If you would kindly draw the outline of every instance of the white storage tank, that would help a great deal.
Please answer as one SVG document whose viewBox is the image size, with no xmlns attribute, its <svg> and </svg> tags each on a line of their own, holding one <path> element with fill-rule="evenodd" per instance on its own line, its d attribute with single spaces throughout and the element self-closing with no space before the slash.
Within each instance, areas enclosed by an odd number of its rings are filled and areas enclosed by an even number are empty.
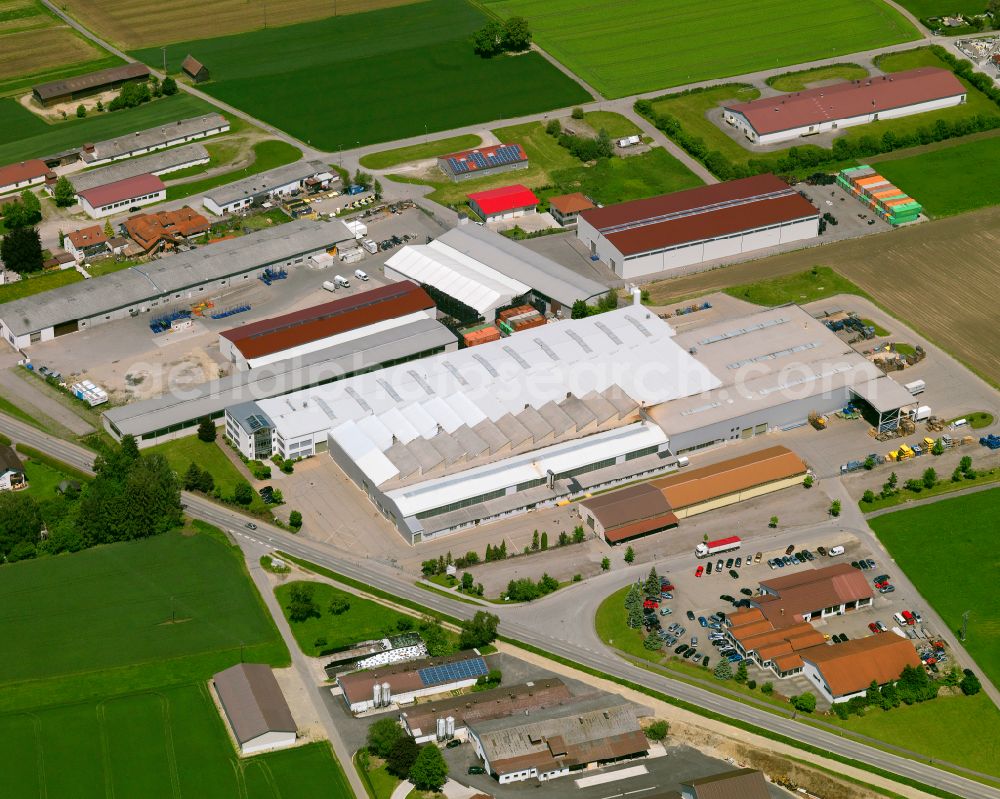
<svg viewBox="0 0 1000 799">
<path fill-rule="evenodd" d="M 389 706 L 392 701 L 391 688 L 389 682 L 383 682 L 381 687 L 382 689 L 382 699 L 383 707 Z"/>
<path fill-rule="evenodd" d="M 438 718 L 436 721 L 436 736 L 437 740 L 443 740 L 446 736 L 446 720 L 443 718 Z"/>
<path fill-rule="evenodd" d="M 376 683 L 373 687 L 373 706 L 377 708 L 381 706 L 381 688 L 380 684 Z"/>
<path fill-rule="evenodd" d="M 446 721 L 446 734 L 449 739 L 453 738 L 455 734 L 455 718 L 452 716 L 448 716 L 445 721 Z"/>
</svg>

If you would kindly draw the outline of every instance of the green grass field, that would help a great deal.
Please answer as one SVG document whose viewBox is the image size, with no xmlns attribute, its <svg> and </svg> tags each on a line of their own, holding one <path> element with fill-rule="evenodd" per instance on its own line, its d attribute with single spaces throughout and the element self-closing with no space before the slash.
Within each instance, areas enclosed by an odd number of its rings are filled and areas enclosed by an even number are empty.
<svg viewBox="0 0 1000 799">
<path fill-rule="evenodd" d="M 584 121 L 595 131 L 605 130 L 611 138 L 618 138 L 641 134 L 640 128 L 628 118 L 618 113 L 603 111 L 591 111 L 584 114 Z"/>
<path fill-rule="evenodd" d="M 40 273 L 36 276 L 0 286 L 0 304 L 19 299 L 83 280 L 83 276 L 76 269 L 67 269 L 57 271 Z"/>
<path fill-rule="evenodd" d="M 517 116 L 587 102 L 589 94 L 536 53 L 486 60 L 473 54 L 470 34 L 485 23 L 485 15 L 464 0 L 437 0 L 232 36 L 171 45 L 167 51 L 169 70 L 178 71 L 180 62 L 189 52 L 211 67 L 213 80 L 203 90 L 277 126 L 304 141 L 328 151 L 409 137 L 486 121 Z M 163 62 L 159 47 L 134 52 L 134 56 L 154 66 Z"/>
<path fill-rule="evenodd" d="M 857 286 L 828 267 L 817 266 L 806 272 L 731 287 L 724 290 L 729 295 L 758 305 L 775 306 L 791 302 L 798 304 L 802 304 L 838 294 L 853 294 L 865 297 L 869 296 Z"/>
<path fill-rule="evenodd" d="M 25 492 L 39 501 L 55 497 L 56 488 L 63 479 L 76 479 L 44 463 L 29 460 L 24 463 L 26 476 L 29 484 Z"/>
<path fill-rule="evenodd" d="M 661 652 L 652 652 L 643 647 L 644 634 L 642 630 L 629 628 L 626 623 L 627 614 L 624 606 L 624 602 L 630 586 L 625 586 L 607 597 L 599 606 L 595 616 L 595 629 L 598 635 L 604 642 L 617 649 L 641 659 L 659 663 L 663 656 Z"/>
<path fill-rule="evenodd" d="M 581 78 L 609 98 L 841 55 L 914 39 L 918 34 L 900 14 L 875 0 L 845 0 L 832 6 L 817 0 L 768 0 L 764 4 L 716 3 L 708 6 L 694 0 L 665 3 L 655 0 L 634 0 L 630 3 L 592 2 L 582 5 L 574 0 L 483 0 L 486 7 L 504 17 L 519 15 L 528 19 L 536 42 Z"/>
<path fill-rule="evenodd" d="M 983 13 L 987 5 L 986 0 L 899 0 L 899 4 L 919 18 L 924 19 L 931 17 L 948 16 L 959 13 L 969 15 L 975 15 Z"/>
<path fill-rule="evenodd" d="M 147 449 L 146 452 L 162 454 L 178 474 L 183 477 L 191 463 L 197 463 L 201 469 L 209 471 L 212 475 L 216 486 L 221 488 L 223 497 L 230 498 L 234 492 L 236 482 L 240 479 L 246 479 L 222 450 L 221 447 L 228 446 L 221 439 L 221 432 L 220 437 L 216 442 L 202 442 L 194 435 L 166 442 Z M 255 491 L 253 501 L 248 510 L 254 513 L 267 513 L 268 507 Z"/>
<path fill-rule="evenodd" d="M 995 684 L 1000 683 L 1000 593 L 996 590 L 995 579 L 1000 563 L 994 543 L 996 518 L 1000 508 L 1000 488 L 939 501 L 926 506 L 890 513 L 870 520 L 869 524 L 888 549 L 899 566 L 914 583 L 923 597 L 929 601 L 953 631 L 961 629 L 963 612 L 970 611 L 966 647 L 981 668 Z"/>
<path fill-rule="evenodd" d="M 253 145 L 254 161 L 249 167 L 212 176 L 201 180 L 169 185 L 166 192 L 168 200 L 203 194 L 213 188 L 281 166 L 297 161 L 303 156 L 299 149 L 284 141 L 275 139 L 257 142 Z"/>
<path fill-rule="evenodd" d="M 314 588 L 314 598 L 321 611 L 321 617 L 314 617 L 302 622 L 288 621 L 293 633 L 302 651 L 309 656 L 318 656 L 322 650 L 347 646 L 360 641 L 379 638 L 398 632 L 397 622 L 404 619 L 415 623 L 413 617 L 398 612 L 376 602 L 340 590 L 325 583 L 309 582 Z M 275 593 L 287 617 L 287 608 L 293 583 L 285 583 L 276 588 Z M 333 598 L 341 598 L 350 602 L 350 609 L 339 615 L 331 615 L 328 608 Z M 319 637 L 324 637 L 328 643 L 318 646 L 314 644 Z"/>
<path fill-rule="evenodd" d="M 878 162 L 877 169 L 885 177 L 920 202 L 930 217 L 949 216 L 1000 203 L 1000 136 L 959 144 L 909 157 Z M 955 180 L 955 176 L 967 171 L 971 165 L 975 165 L 976 181 Z"/>
<path fill-rule="evenodd" d="M 54 124 L 47 123 L 9 98 L 0 99 L 0 164 L 12 163 L 30 158 L 48 155 L 89 142 L 97 141 L 172 122 L 178 119 L 192 117 L 213 110 L 208 104 L 187 94 L 179 94 L 172 97 L 160 99 L 137 108 L 90 116 Z"/>
<path fill-rule="evenodd" d="M 475 134 L 465 134 L 457 136 L 409 146 L 369 154 L 361 157 L 358 161 L 362 167 L 370 169 L 384 169 L 417 160 L 433 158 L 450 153 L 477 147 L 482 143 L 481 137 Z"/>
<path fill-rule="evenodd" d="M 784 74 L 767 79 L 766 83 L 777 91 L 784 92 L 790 92 L 801 91 L 807 88 L 809 84 L 821 81 L 847 81 L 856 80 L 867 77 L 869 73 L 867 69 L 856 64 L 844 63 Z"/>
</svg>

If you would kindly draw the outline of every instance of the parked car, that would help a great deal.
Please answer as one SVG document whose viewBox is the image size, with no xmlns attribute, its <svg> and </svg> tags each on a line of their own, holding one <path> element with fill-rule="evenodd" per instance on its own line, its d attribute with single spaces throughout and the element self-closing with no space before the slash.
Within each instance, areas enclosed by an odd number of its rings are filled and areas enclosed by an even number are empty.
<svg viewBox="0 0 1000 799">
<path fill-rule="evenodd" d="M 664 640 L 665 646 L 670 647 L 677 643 L 677 638 L 676 638 L 668 633 Z"/>
<path fill-rule="evenodd" d="M 786 549 L 785 554 L 787 555 L 791 555 L 795 550 L 795 546 L 794 544 L 790 544 Z"/>
<path fill-rule="evenodd" d="M 712 572 L 713 564 L 709 561 L 706 565 L 706 573 L 710 575 Z"/>
<path fill-rule="evenodd" d="M 772 558 L 767 560 L 767 564 L 770 569 L 774 570 L 776 567 L 775 559 Z"/>
<path fill-rule="evenodd" d="M 666 592 L 675 591 L 675 586 L 668 580 L 661 578 L 661 592 L 668 591 Z"/>
<path fill-rule="evenodd" d="M 689 609 L 686 613 L 687 618 L 692 621 L 694 621 L 696 617 L 695 616 L 694 612 L 690 610 Z"/>
<path fill-rule="evenodd" d="M 807 561 L 812 561 L 816 558 L 810 550 L 806 549 L 799 554 L 804 555 Z"/>
<path fill-rule="evenodd" d="M 735 569 L 731 569 L 728 573 L 732 579 L 739 579 L 739 574 Z"/>
<path fill-rule="evenodd" d="M 681 644 L 674 649 L 674 653 L 680 655 L 684 653 L 689 648 L 687 644 Z"/>
<path fill-rule="evenodd" d="M 700 578 L 704 572 L 704 568 L 701 564 L 696 568 L 695 575 L 695 576 Z"/>
<path fill-rule="evenodd" d="M 754 563 L 760 563 L 762 559 L 763 553 L 758 551 L 754 557 Z"/>
<path fill-rule="evenodd" d="M 750 589 L 745 587 L 740 589 L 741 593 L 748 597 L 753 595 L 753 591 Z"/>
<path fill-rule="evenodd" d="M 782 563 L 786 566 L 790 566 L 792 565 L 792 561 L 790 557 L 786 555 L 782 557 Z"/>
<path fill-rule="evenodd" d="M 826 556 L 827 552 L 826 548 L 822 546 L 818 546 L 817 551 L 820 556 Z"/>
<path fill-rule="evenodd" d="M 719 572 L 723 571 L 724 566 L 724 562 L 722 559 L 718 559 L 717 563 L 716 564 L 716 570 Z"/>
<path fill-rule="evenodd" d="M 875 622 L 868 623 L 869 630 L 874 634 L 880 633 L 881 631 Z"/>
<path fill-rule="evenodd" d="M 697 620 L 700 626 L 704 628 L 708 627 L 708 622 L 705 616 L 699 616 Z"/>
<path fill-rule="evenodd" d="M 697 654 L 697 650 L 694 648 L 689 648 L 683 655 L 684 659 L 688 659 L 692 657 Z"/>
<path fill-rule="evenodd" d="M 486 773 L 484 767 L 474 765 L 469 767 L 467 771 L 468 775 L 482 775 Z"/>
<path fill-rule="evenodd" d="M 711 618 L 718 619 L 720 623 L 726 619 L 726 613 L 722 611 L 716 611 Z"/>
<path fill-rule="evenodd" d="M 660 615 L 663 616 L 671 615 L 672 614 L 672 610 L 670 608 L 666 607 L 660 609 Z"/>
<path fill-rule="evenodd" d="M 791 556 L 791 561 L 793 565 L 799 565 L 801 562 L 798 556 L 798 555 L 793 553 Z"/>
<path fill-rule="evenodd" d="M 673 594 L 667 591 L 663 591 L 662 593 L 661 591 L 661 600 L 669 600 L 673 599 Z"/>
<path fill-rule="evenodd" d="M 696 647 L 698 644 L 698 637 L 696 636 L 692 636 L 690 640 L 690 643 L 692 647 Z"/>
<path fill-rule="evenodd" d="M 726 562 L 725 567 L 726 569 L 730 569 L 732 568 L 734 563 L 734 559 L 733 558 L 729 558 Z"/>
<path fill-rule="evenodd" d="M 446 744 L 446 748 L 452 749 L 461 746 L 462 741 L 457 739 L 452 739 Z"/>
<path fill-rule="evenodd" d="M 877 576 L 872 581 L 876 584 L 888 582 L 890 579 L 890 575 L 886 574 L 881 575 Z"/>
<path fill-rule="evenodd" d="M 912 614 L 915 620 L 915 622 L 919 624 L 922 623 L 922 618 L 921 614 L 917 611 L 912 611 Z"/>
<path fill-rule="evenodd" d="M 251 522 L 247 522 L 245 526 L 246 526 L 246 528 L 251 530 L 255 530 L 257 529 L 257 525 L 255 523 Z"/>
<path fill-rule="evenodd" d="M 742 565 L 742 557 L 737 557 L 735 561 L 735 568 L 740 568 Z"/>
<path fill-rule="evenodd" d="M 868 569 L 872 569 L 876 568 L 877 564 L 875 560 L 869 558 L 865 560 L 866 568 Z"/>
<path fill-rule="evenodd" d="M 751 605 L 750 600 L 745 598 L 740 598 L 742 599 L 737 600 L 733 603 L 734 607 L 739 608 L 749 608 Z"/>
<path fill-rule="evenodd" d="M 880 621 L 879 622 L 877 619 L 875 623 L 880 632 L 884 632 L 883 633 L 887 631 L 887 627 Z"/>
<path fill-rule="evenodd" d="M 891 584 L 878 589 L 880 594 L 886 594 L 894 592 L 895 588 Z"/>
<path fill-rule="evenodd" d="M 720 600 L 730 603 L 734 601 L 734 597 L 731 596 L 727 594 L 723 594 L 725 595 L 720 595 Z"/>
<path fill-rule="evenodd" d="M 731 663 L 735 664 L 740 662 L 744 659 L 737 653 L 732 655 L 728 656 L 727 660 Z"/>
</svg>

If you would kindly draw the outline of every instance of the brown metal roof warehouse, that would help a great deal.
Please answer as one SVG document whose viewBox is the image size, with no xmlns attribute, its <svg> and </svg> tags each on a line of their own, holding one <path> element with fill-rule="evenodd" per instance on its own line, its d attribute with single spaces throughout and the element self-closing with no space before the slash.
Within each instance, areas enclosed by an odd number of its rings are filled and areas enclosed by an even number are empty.
<svg viewBox="0 0 1000 799">
<path fill-rule="evenodd" d="M 244 753 L 286 745 L 294 742 L 296 725 L 279 686 L 270 667 L 265 664 L 250 664 L 240 663 L 214 675 L 213 682 L 233 732 Z"/>
<path fill-rule="evenodd" d="M 150 70 L 146 65 L 136 62 L 46 83 L 33 87 L 33 96 L 44 105 L 50 105 L 105 90 L 116 88 L 127 82 L 146 80 L 150 75 Z"/>
</svg>

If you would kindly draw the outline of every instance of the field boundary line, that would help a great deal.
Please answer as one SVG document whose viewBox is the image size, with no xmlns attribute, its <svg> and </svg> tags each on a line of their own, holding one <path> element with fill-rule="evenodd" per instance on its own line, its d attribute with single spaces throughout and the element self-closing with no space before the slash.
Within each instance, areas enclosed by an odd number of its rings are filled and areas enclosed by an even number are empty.
<svg viewBox="0 0 1000 799">
<path fill-rule="evenodd" d="M 159 691 L 152 693 L 159 698 L 161 719 L 164 725 L 164 734 L 165 752 L 170 775 L 172 792 L 177 799 L 181 799 L 180 781 L 173 741 L 169 698 Z"/>
<path fill-rule="evenodd" d="M 31 719 L 35 740 L 36 758 L 39 792 L 41 799 L 47 799 L 48 793 L 45 772 L 45 765 L 43 739 L 41 733 L 41 720 L 35 712 L 29 712 L 25 714 Z"/>
<path fill-rule="evenodd" d="M 110 745 L 108 737 L 106 710 L 106 706 L 108 699 L 102 699 L 96 705 L 96 711 L 100 733 L 101 752 L 105 775 L 105 792 L 107 799 L 114 799 L 115 795 L 113 772 L 111 760 Z"/>
</svg>

